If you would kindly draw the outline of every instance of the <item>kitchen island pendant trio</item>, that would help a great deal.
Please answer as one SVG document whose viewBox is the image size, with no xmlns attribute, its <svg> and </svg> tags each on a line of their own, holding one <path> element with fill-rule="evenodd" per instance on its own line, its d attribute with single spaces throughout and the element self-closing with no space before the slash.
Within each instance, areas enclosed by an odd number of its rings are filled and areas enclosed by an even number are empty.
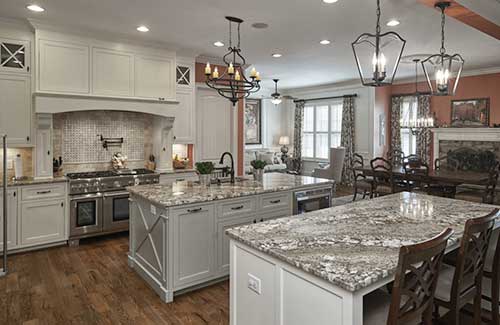
<svg viewBox="0 0 500 325">
<path fill-rule="evenodd" d="M 229 52 L 223 56 L 223 60 L 227 67 L 226 71 L 220 74 L 217 67 L 212 70 L 209 62 L 207 62 L 205 69 L 206 82 L 207 86 L 217 91 L 221 96 L 230 100 L 234 107 L 240 99 L 246 98 L 261 89 L 260 82 L 261 80 L 259 72 L 252 68 L 249 79 L 245 76 L 244 71 L 246 64 L 246 59 L 241 55 L 240 40 L 240 27 L 243 20 L 239 18 L 227 16 L 226 18 L 229 22 Z M 237 24 L 237 44 L 233 44 L 232 35 L 232 24 Z"/>
</svg>

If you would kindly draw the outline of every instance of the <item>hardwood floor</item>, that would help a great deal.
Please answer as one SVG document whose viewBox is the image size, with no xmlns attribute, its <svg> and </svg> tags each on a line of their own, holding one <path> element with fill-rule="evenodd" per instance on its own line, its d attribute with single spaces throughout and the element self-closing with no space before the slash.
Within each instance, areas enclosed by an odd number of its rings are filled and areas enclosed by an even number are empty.
<svg viewBox="0 0 500 325">
<path fill-rule="evenodd" d="M 127 266 L 128 236 L 123 234 L 104 239 L 102 238 L 88 240 L 76 248 L 61 247 L 9 256 L 9 274 L 0 280 L 0 324 L 119 324 L 229 324 L 229 286 L 228 281 L 190 293 L 178 296 L 172 304 L 164 304 L 154 292 Z"/>
</svg>

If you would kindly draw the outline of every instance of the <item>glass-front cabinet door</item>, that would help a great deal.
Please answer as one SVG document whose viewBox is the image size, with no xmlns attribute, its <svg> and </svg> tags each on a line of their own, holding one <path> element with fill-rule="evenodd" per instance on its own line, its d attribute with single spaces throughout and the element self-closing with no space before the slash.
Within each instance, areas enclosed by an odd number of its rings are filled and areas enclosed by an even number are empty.
<svg viewBox="0 0 500 325">
<path fill-rule="evenodd" d="M 4 39 L 0 39 L 0 71 L 17 72 L 22 72 L 26 73 L 30 72 L 29 62 L 30 56 L 29 42 L 27 41 L 14 40 Z"/>
</svg>

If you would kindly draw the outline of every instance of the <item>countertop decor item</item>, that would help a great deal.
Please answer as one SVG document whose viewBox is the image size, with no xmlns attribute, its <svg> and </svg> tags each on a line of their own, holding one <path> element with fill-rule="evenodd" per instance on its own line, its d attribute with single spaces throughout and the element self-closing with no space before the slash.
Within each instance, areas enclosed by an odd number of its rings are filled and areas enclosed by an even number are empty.
<svg viewBox="0 0 500 325">
<path fill-rule="evenodd" d="M 211 181 L 211 175 L 214 169 L 214 165 L 213 162 L 197 162 L 195 165 L 197 173 L 198 173 L 199 177 L 200 184 L 205 186 L 209 186 Z"/>
<path fill-rule="evenodd" d="M 381 13 L 380 6 L 380 0 L 377 0 L 377 21 L 375 34 L 367 33 L 362 34 L 352 43 L 352 47 L 361 81 L 364 86 L 380 87 L 392 84 L 405 46 L 406 42 L 400 35 L 395 32 L 391 32 L 381 33 L 380 20 Z"/>
<path fill-rule="evenodd" d="M 126 168 L 128 158 L 120 152 L 118 152 L 113 155 L 112 162 L 113 169 L 122 169 Z"/>
<path fill-rule="evenodd" d="M 240 27 L 243 20 L 235 17 L 225 16 L 229 23 L 229 52 L 223 56 L 223 60 L 227 67 L 226 71 L 220 75 L 217 66 L 212 70 L 210 63 L 207 62 L 205 69 L 206 83 L 209 87 L 216 90 L 221 96 L 230 100 L 234 107 L 240 99 L 246 98 L 251 94 L 260 90 L 260 74 L 253 68 L 250 74 L 250 78 L 247 78 L 244 73 L 246 62 L 245 58 L 241 55 L 240 40 Z M 233 24 L 237 24 L 237 43 L 233 45 L 232 34 Z"/>
<path fill-rule="evenodd" d="M 435 4 L 435 7 L 441 9 L 441 46 L 439 54 L 435 54 L 430 56 L 421 62 L 427 81 L 429 88 L 433 96 L 453 96 L 458 85 L 465 61 L 460 54 L 456 54 L 450 55 L 446 53 L 445 44 L 445 10 L 452 5 L 447 1 L 443 1 Z M 430 78 L 432 74 L 434 78 Z"/>
<path fill-rule="evenodd" d="M 262 181 L 263 180 L 264 168 L 267 164 L 265 161 L 261 160 L 253 160 L 251 163 L 252 168 L 253 166 L 253 172 L 254 180 L 258 181 Z"/>
</svg>

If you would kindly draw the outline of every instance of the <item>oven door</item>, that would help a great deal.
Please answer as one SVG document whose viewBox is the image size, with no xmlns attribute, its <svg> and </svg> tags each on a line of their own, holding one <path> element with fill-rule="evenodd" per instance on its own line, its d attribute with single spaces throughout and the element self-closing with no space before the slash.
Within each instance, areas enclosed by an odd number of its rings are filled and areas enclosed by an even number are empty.
<svg viewBox="0 0 500 325">
<path fill-rule="evenodd" d="M 102 194 L 87 194 L 89 195 L 74 196 L 69 199 L 71 200 L 70 207 L 70 237 L 76 237 L 101 232 L 103 225 L 102 220 Z"/>
<path fill-rule="evenodd" d="M 129 193 L 125 191 L 105 193 L 103 199 L 103 209 L 104 231 L 114 231 L 129 230 Z"/>
<path fill-rule="evenodd" d="M 296 215 L 318 210 L 327 208 L 331 207 L 331 201 L 332 197 L 331 192 L 331 191 L 321 190 L 317 191 L 303 192 L 295 192 L 294 215 Z"/>
</svg>

